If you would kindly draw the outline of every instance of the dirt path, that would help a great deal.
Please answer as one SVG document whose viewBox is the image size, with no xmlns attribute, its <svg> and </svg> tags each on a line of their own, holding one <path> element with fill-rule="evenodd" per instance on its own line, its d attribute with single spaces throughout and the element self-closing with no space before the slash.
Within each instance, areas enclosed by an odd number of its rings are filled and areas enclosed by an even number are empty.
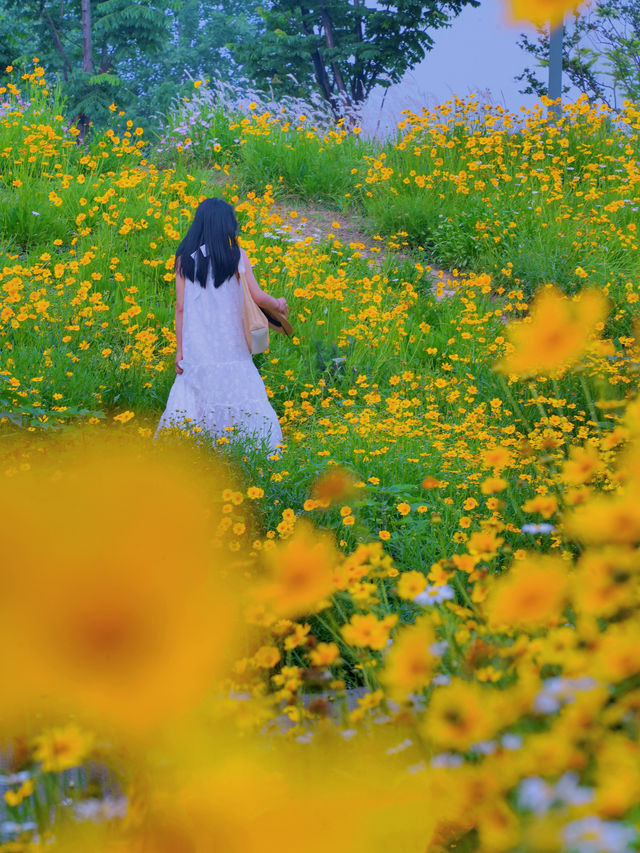
<svg viewBox="0 0 640 853">
<path fill-rule="evenodd" d="M 275 200 L 272 210 L 282 218 L 283 228 L 288 228 L 292 241 L 311 236 L 315 242 L 331 239 L 331 235 L 364 257 L 376 259 L 389 250 L 383 238 L 377 239 L 365 230 L 365 223 L 357 215 L 319 205 L 294 197 L 282 197 Z M 455 291 L 455 277 L 448 271 L 431 263 L 425 268 L 433 283 L 434 294 L 437 300 L 452 296 Z M 400 250 L 395 250 L 398 258 L 403 259 L 409 257 Z"/>
<path fill-rule="evenodd" d="M 391 251 L 401 260 L 409 257 L 402 250 L 390 250 L 383 237 L 376 238 L 366 229 L 366 222 L 356 214 L 339 210 L 326 205 L 317 204 L 293 195 L 285 195 L 276 197 L 271 210 L 281 218 L 280 230 L 287 233 L 292 241 L 302 240 L 310 236 L 316 243 L 328 239 L 332 235 L 346 246 L 360 253 L 363 257 L 377 259 Z M 434 264 L 425 266 L 425 273 L 431 278 L 434 295 L 437 301 L 454 295 L 456 286 L 456 278 L 451 272 Z M 242 176 L 213 170 L 210 177 L 214 183 L 220 186 L 230 182 L 242 185 Z"/>
</svg>

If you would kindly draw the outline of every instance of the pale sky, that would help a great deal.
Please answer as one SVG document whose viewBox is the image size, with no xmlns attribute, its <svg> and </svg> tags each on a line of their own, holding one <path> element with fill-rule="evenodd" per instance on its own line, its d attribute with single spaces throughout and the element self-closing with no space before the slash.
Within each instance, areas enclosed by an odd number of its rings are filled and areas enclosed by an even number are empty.
<svg viewBox="0 0 640 853">
<path fill-rule="evenodd" d="M 518 94 L 518 88 L 524 86 L 513 79 L 528 65 L 533 66 L 532 57 L 516 45 L 520 35 L 524 30 L 535 36 L 535 28 L 518 23 L 513 25 L 506 20 L 504 0 L 482 0 L 478 8 L 465 7 L 459 16 L 453 20 L 452 26 L 432 33 L 435 45 L 422 62 L 406 75 L 403 81 L 389 89 L 384 105 L 380 110 L 384 89 L 372 93 L 363 124 L 365 131 L 371 133 L 395 126 L 402 118 L 400 111 L 406 107 L 419 112 L 422 106 L 432 107 L 451 99 L 455 95 L 466 96 L 476 91 L 484 101 L 499 104 L 515 112 L 521 105 L 532 106 L 536 101 L 534 97 Z"/>
</svg>

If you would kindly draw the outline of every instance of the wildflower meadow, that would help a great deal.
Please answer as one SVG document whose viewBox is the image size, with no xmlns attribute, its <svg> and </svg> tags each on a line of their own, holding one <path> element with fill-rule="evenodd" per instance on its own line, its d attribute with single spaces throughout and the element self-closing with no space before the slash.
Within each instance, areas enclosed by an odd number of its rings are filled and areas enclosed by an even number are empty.
<svg viewBox="0 0 640 853">
<path fill-rule="evenodd" d="M 9 68 L 0 106 L 0 519 L 4 568 L 0 613 L 4 685 L 1 695 L 0 851 L 246 852 L 259 851 L 558 853 L 623 853 L 640 848 L 640 434 L 637 211 L 640 204 L 640 109 L 629 102 L 616 114 L 580 98 L 555 120 L 544 105 L 516 115 L 463 98 L 417 114 L 407 111 L 394 140 L 365 139 L 359 129 L 253 99 L 222 102 L 216 86 L 197 81 L 192 98 L 175 106 L 161 135 L 151 139 L 113 108 L 114 126 L 82 143 L 37 60 L 23 74 Z M 174 252 L 201 200 L 214 194 L 234 204 L 242 241 L 263 289 L 287 296 L 294 336 L 272 334 L 268 352 L 255 358 L 283 428 L 284 444 L 270 456 L 232 434 L 214 441 L 193 425 L 152 440 L 174 376 Z M 335 217 L 329 234 L 316 241 L 305 229 L 315 203 Z M 356 220 L 366 240 L 340 237 Z M 446 281 L 433 273 L 435 263 L 452 270 Z"/>
</svg>

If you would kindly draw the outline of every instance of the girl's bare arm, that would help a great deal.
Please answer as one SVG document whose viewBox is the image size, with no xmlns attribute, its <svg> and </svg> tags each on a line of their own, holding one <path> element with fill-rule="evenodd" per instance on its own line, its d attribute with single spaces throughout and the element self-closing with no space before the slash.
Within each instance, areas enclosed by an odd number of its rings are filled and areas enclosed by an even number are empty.
<svg viewBox="0 0 640 853">
<path fill-rule="evenodd" d="M 244 261 L 247 281 L 251 295 L 256 304 L 268 310 L 270 308 L 280 311 L 285 317 L 288 316 L 289 310 L 285 297 L 277 298 L 273 297 L 261 289 L 255 277 L 250 263 L 245 251 L 241 249 L 242 257 Z"/>
<path fill-rule="evenodd" d="M 175 319 L 176 347 L 176 372 L 181 375 L 184 371 L 177 363 L 183 359 L 182 344 L 183 318 L 184 306 L 185 279 L 181 272 L 176 269 L 176 296 Z"/>
</svg>

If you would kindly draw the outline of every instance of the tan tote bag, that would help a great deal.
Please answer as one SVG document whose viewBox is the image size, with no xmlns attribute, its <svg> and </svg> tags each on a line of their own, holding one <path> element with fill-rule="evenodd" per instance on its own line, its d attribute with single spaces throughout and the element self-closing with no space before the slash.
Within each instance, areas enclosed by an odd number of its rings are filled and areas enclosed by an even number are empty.
<svg viewBox="0 0 640 853">
<path fill-rule="evenodd" d="M 269 348 L 269 326 L 267 318 L 252 297 L 246 277 L 244 273 L 238 272 L 243 294 L 243 311 L 245 335 L 249 349 L 252 355 L 264 352 Z"/>
</svg>

